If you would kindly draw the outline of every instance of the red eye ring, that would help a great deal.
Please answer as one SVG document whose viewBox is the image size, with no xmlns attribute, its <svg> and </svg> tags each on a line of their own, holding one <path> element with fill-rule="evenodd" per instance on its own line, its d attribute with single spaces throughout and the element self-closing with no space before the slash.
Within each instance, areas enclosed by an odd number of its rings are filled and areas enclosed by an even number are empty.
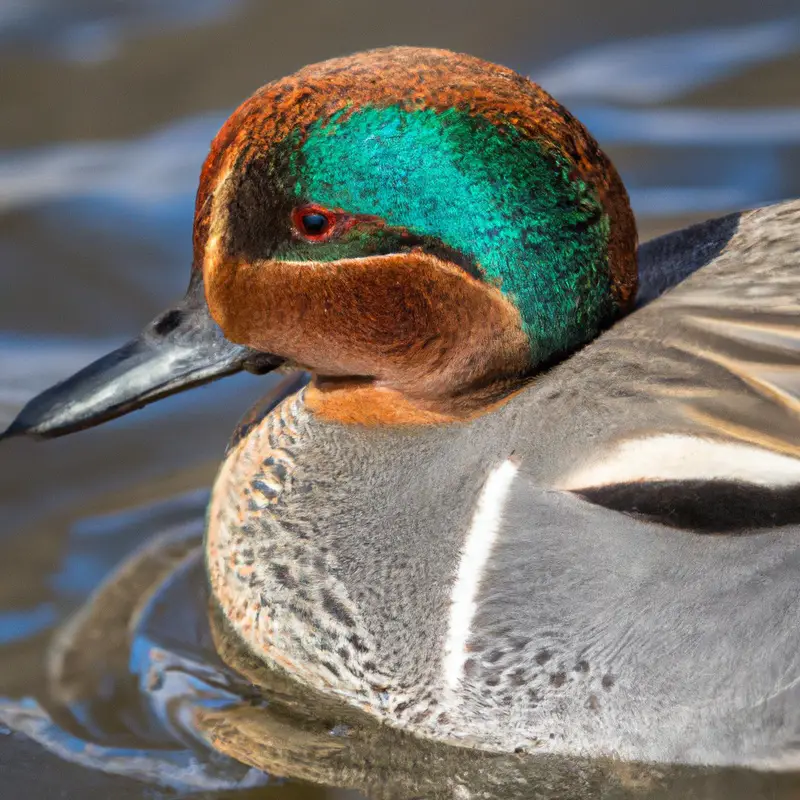
<svg viewBox="0 0 800 800">
<path fill-rule="evenodd" d="M 292 213 L 292 224 L 297 235 L 309 241 L 323 241 L 331 237 L 336 230 L 337 215 L 327 209 L 313 205 L 306 205 L 294 209 Z"/>
</svg>

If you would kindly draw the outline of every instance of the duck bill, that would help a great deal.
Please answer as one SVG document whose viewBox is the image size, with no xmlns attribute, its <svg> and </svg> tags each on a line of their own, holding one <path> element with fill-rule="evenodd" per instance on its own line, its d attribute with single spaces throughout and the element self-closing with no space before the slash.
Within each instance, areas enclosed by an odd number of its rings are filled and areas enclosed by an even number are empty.
<svg viewBox="0 0 800 800">
<path fill-rule="evenodd" d="M 203 293 L 202 281 L 198 275 L 193 278 L 186 296 L 176 307 L 159 316 L 135 339 L 31 399 L 0 438 L 25 435 L 40 438 L 56 437 L 92 427 L 140 408 L 162 398 L 244 370 L 258 374 L 269 372 L 282 364 L 282 359 L 227 341 L 209 313 Z"/>
</svg>

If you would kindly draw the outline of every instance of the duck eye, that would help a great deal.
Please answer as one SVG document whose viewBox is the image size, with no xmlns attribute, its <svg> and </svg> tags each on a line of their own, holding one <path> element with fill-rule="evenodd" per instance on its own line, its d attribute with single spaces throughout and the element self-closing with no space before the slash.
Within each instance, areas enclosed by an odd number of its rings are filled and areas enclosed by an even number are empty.
<svg viewBox="0 0 800 800">
<path fill-rule="evenodd" d="M 327 217 L 319 213 L 303 214 L 301 220 L 303 229 L 307 234 L 318 235 L 322 233 L 326 230 L 329 223 Z"/>
<path fill-rule="evenodd" d="M 323 209 L 306 207 L 304 208 L 296 209 L 293 215 L 294 226 L 296 230 L 301 236 L 313 239 L 319 239 L 325 237 L 331 230 L 333 226 L 333 220 L 331 215 Z"/>
</svg>

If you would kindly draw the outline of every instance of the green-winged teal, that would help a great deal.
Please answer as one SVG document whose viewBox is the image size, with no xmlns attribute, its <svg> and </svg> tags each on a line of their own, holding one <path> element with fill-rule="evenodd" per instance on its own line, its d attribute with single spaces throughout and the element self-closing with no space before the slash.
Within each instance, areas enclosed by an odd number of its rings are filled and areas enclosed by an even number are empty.
<svg viewBox="0 0 800 800">
<path fill-rule="evenodd" d="M 208 515 L 206 554 L 210 588 L 233 634 L 259 659 L 418 735 L 494 750 L 527 750 L 657 761 L 797 768 L 800 725 L 800 293 L 800 201 L 734 215 L 664 237 L 639 248 L 627 194 L 613 166 L 581 124 L 535 84 L 504 68 L 444 51 L 395 47 L 325 62 L 263 87 L 235 112 L 217 135 L 202 171 L 196 205 L 192 278 L 187 297 L 130 343 L 30 402 L 8 432 L 48 437 L 87 427 L 168 394 L 237 371 L 301 368 L 312 375 L 276 405 L 258 410 L 239 428 L 217 478 Z"/>
</svg>

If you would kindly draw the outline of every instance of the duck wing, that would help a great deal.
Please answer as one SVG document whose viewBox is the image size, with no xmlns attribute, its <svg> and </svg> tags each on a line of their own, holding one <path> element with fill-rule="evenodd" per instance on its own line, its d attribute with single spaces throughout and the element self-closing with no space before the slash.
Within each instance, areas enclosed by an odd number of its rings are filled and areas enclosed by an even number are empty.
<svg viewBox="0 0 800 800">
<path fill-rule="evenodd" d="M 700 530 L 718 530 L 800 523 L 800 200 L 730 216 L 665 236 L 641 247 L 642 281 L 638 310 L 548 376 L 538 403 L 554 393 L 571 401 L 569 430 L 562 424 L 562 440 L 552 448 L 564 455 L 547 482 L 605 506 Z"/>
</svg>

